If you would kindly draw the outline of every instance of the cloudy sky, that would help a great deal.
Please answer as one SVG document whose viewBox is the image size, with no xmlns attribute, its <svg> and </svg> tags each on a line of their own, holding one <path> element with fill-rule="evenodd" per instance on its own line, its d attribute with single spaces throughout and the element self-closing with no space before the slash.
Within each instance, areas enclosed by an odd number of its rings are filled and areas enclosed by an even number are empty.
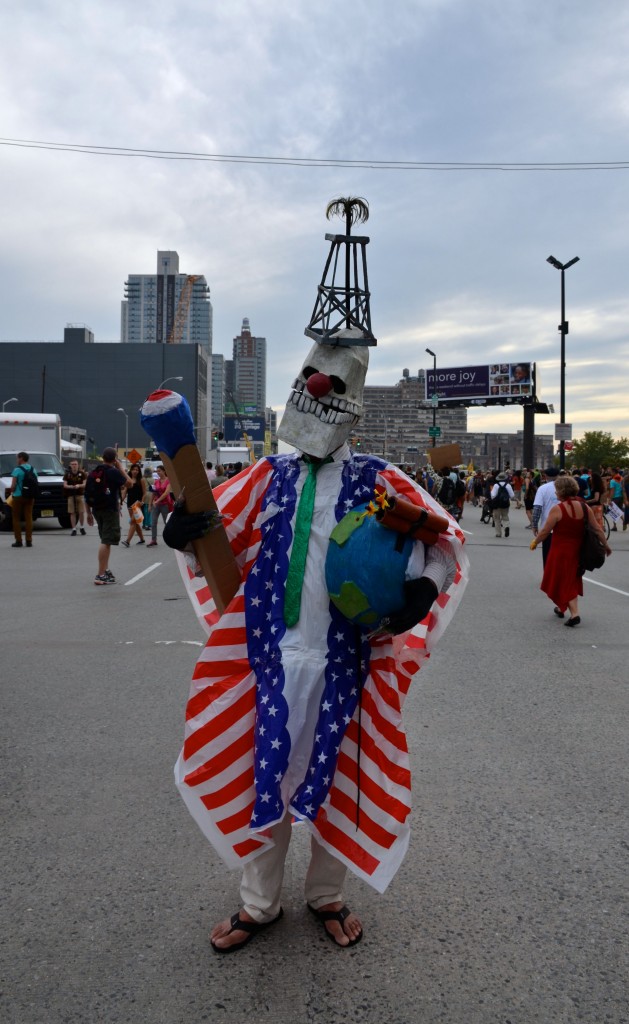
<svg viewBox="0 0 629 1024">
<path fill-rule="evenodd" d="M 0 340 L 60 340 L 66 322 L 86 322 L 100 341 L 119 340 L 124 281 L 129 273 L 154 273 L 157 249 L 177 249 L 182 272 L 206 274 L 214 308 L 214 350 L 228 355 L 244 316 L 268 342 L 268 402 L 280 407 L 309 343 L 304 336 L 327 252 L 325 206 L 336 195 L 363 195 L 370 203 L 368 258 L 376 349 L 372 353 L 368 383 L 394 384 L 403 371 L 432 365 L 425 347 L 436 350 L 440 367 L 535 359 L 541 372 L 541 398 L 559 407 L 560 274 L 546 263 L 547 256 L 581 261 L 567 271 L 567 418 L 577 435 L 592 428 L 628 436 L 629 280 L 629 8 L 625 0 L 394 0 L 229 0 L 143 0 L 34 0 L 4 7 L 0 22 L 0 188 L 3 202 L 0 260 Z M 7 139 L 228 156 L 364 162 L 364 167 L 166 159 L 62 152 L 7 144 Z M 470 411 L 471 430 L 521 428 L 520 410 Z M 369 162 L 415 162 L 414 170 L 367 166 Z M 549 431 L 552 417 L 539 418 L 537 428 Z"/>
</svg>

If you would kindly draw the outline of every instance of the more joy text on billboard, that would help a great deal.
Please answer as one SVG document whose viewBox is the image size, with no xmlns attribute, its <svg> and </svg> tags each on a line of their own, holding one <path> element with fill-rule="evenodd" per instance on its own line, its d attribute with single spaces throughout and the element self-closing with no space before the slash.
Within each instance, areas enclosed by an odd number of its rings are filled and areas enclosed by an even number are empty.
<svg viewBox="0 0 629 1024">
<path fill-rule="evenodd" d="M 426 390 L 426 399 L 430 400 L 436 394 L 440 402 L 474 402 L 483 401 L 497 404 L 511 402 L 529 398 L 535 394 L 535 364 L 530 362 L 519 362 L 515 363 L 495 363 L 486 365 L 429 369 L 425 370 Z"/>
</svg>

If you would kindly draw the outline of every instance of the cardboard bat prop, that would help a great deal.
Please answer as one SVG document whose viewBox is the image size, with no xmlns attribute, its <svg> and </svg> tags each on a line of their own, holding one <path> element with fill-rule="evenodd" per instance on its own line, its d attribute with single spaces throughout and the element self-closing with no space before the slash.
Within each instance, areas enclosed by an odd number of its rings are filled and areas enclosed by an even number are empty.
<svg viewBox="0 0 629 1024">
<path fill-rule="evenodd" d="M 189 513 L 214 511 L 219 513 L 196 442 L 190 408 L 184 396 L 169 390 L 158 390 L 150 394 L 141 409 L 141 424 L 157 446 L 173 492 L 176 499 L 183 499 L 185 510 Z M 222 614 L 237 591 L 242 580 L 223 525 L 219 524 L 204 537 L 192 542 L 196 556 L 201 566 L 218 610 Z"/>
</svg>

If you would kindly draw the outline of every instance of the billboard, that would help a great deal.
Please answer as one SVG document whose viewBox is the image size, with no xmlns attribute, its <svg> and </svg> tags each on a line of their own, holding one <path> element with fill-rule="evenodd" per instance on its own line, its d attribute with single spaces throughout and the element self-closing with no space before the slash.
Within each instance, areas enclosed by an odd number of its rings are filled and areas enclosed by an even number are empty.
<svg viewBox="0 0 629 1024">
<path fill-rule="evenodd" d="M 525 401 L 535 395 L 535 363 L 519 361 L 510 363 L 495 363 L 482 365 L 437 369 L 429 369 L 425 370 L 426 390 L 426 399 L 431 400 L 436 393 L 439 403 L 480 404 L 506 404 Z"/>
<path fill-rule="evenodd" d="M 247 433 L 250 440 L 263 442 L 265 438 L 266 424 L 264 416 L 242 416 L 237 419 L 232 415 L 226 414 L 224 421 L 224 432 L 226 441 L 232 442 L 241 440 L 243 430 Z"/>
<path fill-rule="evenodd" d="M 257 415 L 257 405 L 250 403 L 235 402 L 230 393 L 228 404 L 227 402 L 226 414 L 230 415 L 234 415 L 234 409 L 241 415 L 253 416 Z"/>
</svg>

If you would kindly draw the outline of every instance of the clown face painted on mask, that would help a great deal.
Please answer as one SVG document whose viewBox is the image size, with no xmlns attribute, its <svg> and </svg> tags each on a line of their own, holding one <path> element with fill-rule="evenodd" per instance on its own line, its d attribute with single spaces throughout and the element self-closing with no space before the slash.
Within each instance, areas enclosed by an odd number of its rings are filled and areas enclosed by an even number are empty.
<svg viewBox="0 0 629 1024">
<path fill-rule="evenodd" d="M 311 349 L 298 376 L 294 382 L 277 434 L 282 440 L 303 452 L 318 458 L 324 458 L 333 452 L 347 439 L 362 415 L 364 385 L 369 355 L 368 348 L 360 345 L 334 345 L 315 343 Z"/>
</svg>

